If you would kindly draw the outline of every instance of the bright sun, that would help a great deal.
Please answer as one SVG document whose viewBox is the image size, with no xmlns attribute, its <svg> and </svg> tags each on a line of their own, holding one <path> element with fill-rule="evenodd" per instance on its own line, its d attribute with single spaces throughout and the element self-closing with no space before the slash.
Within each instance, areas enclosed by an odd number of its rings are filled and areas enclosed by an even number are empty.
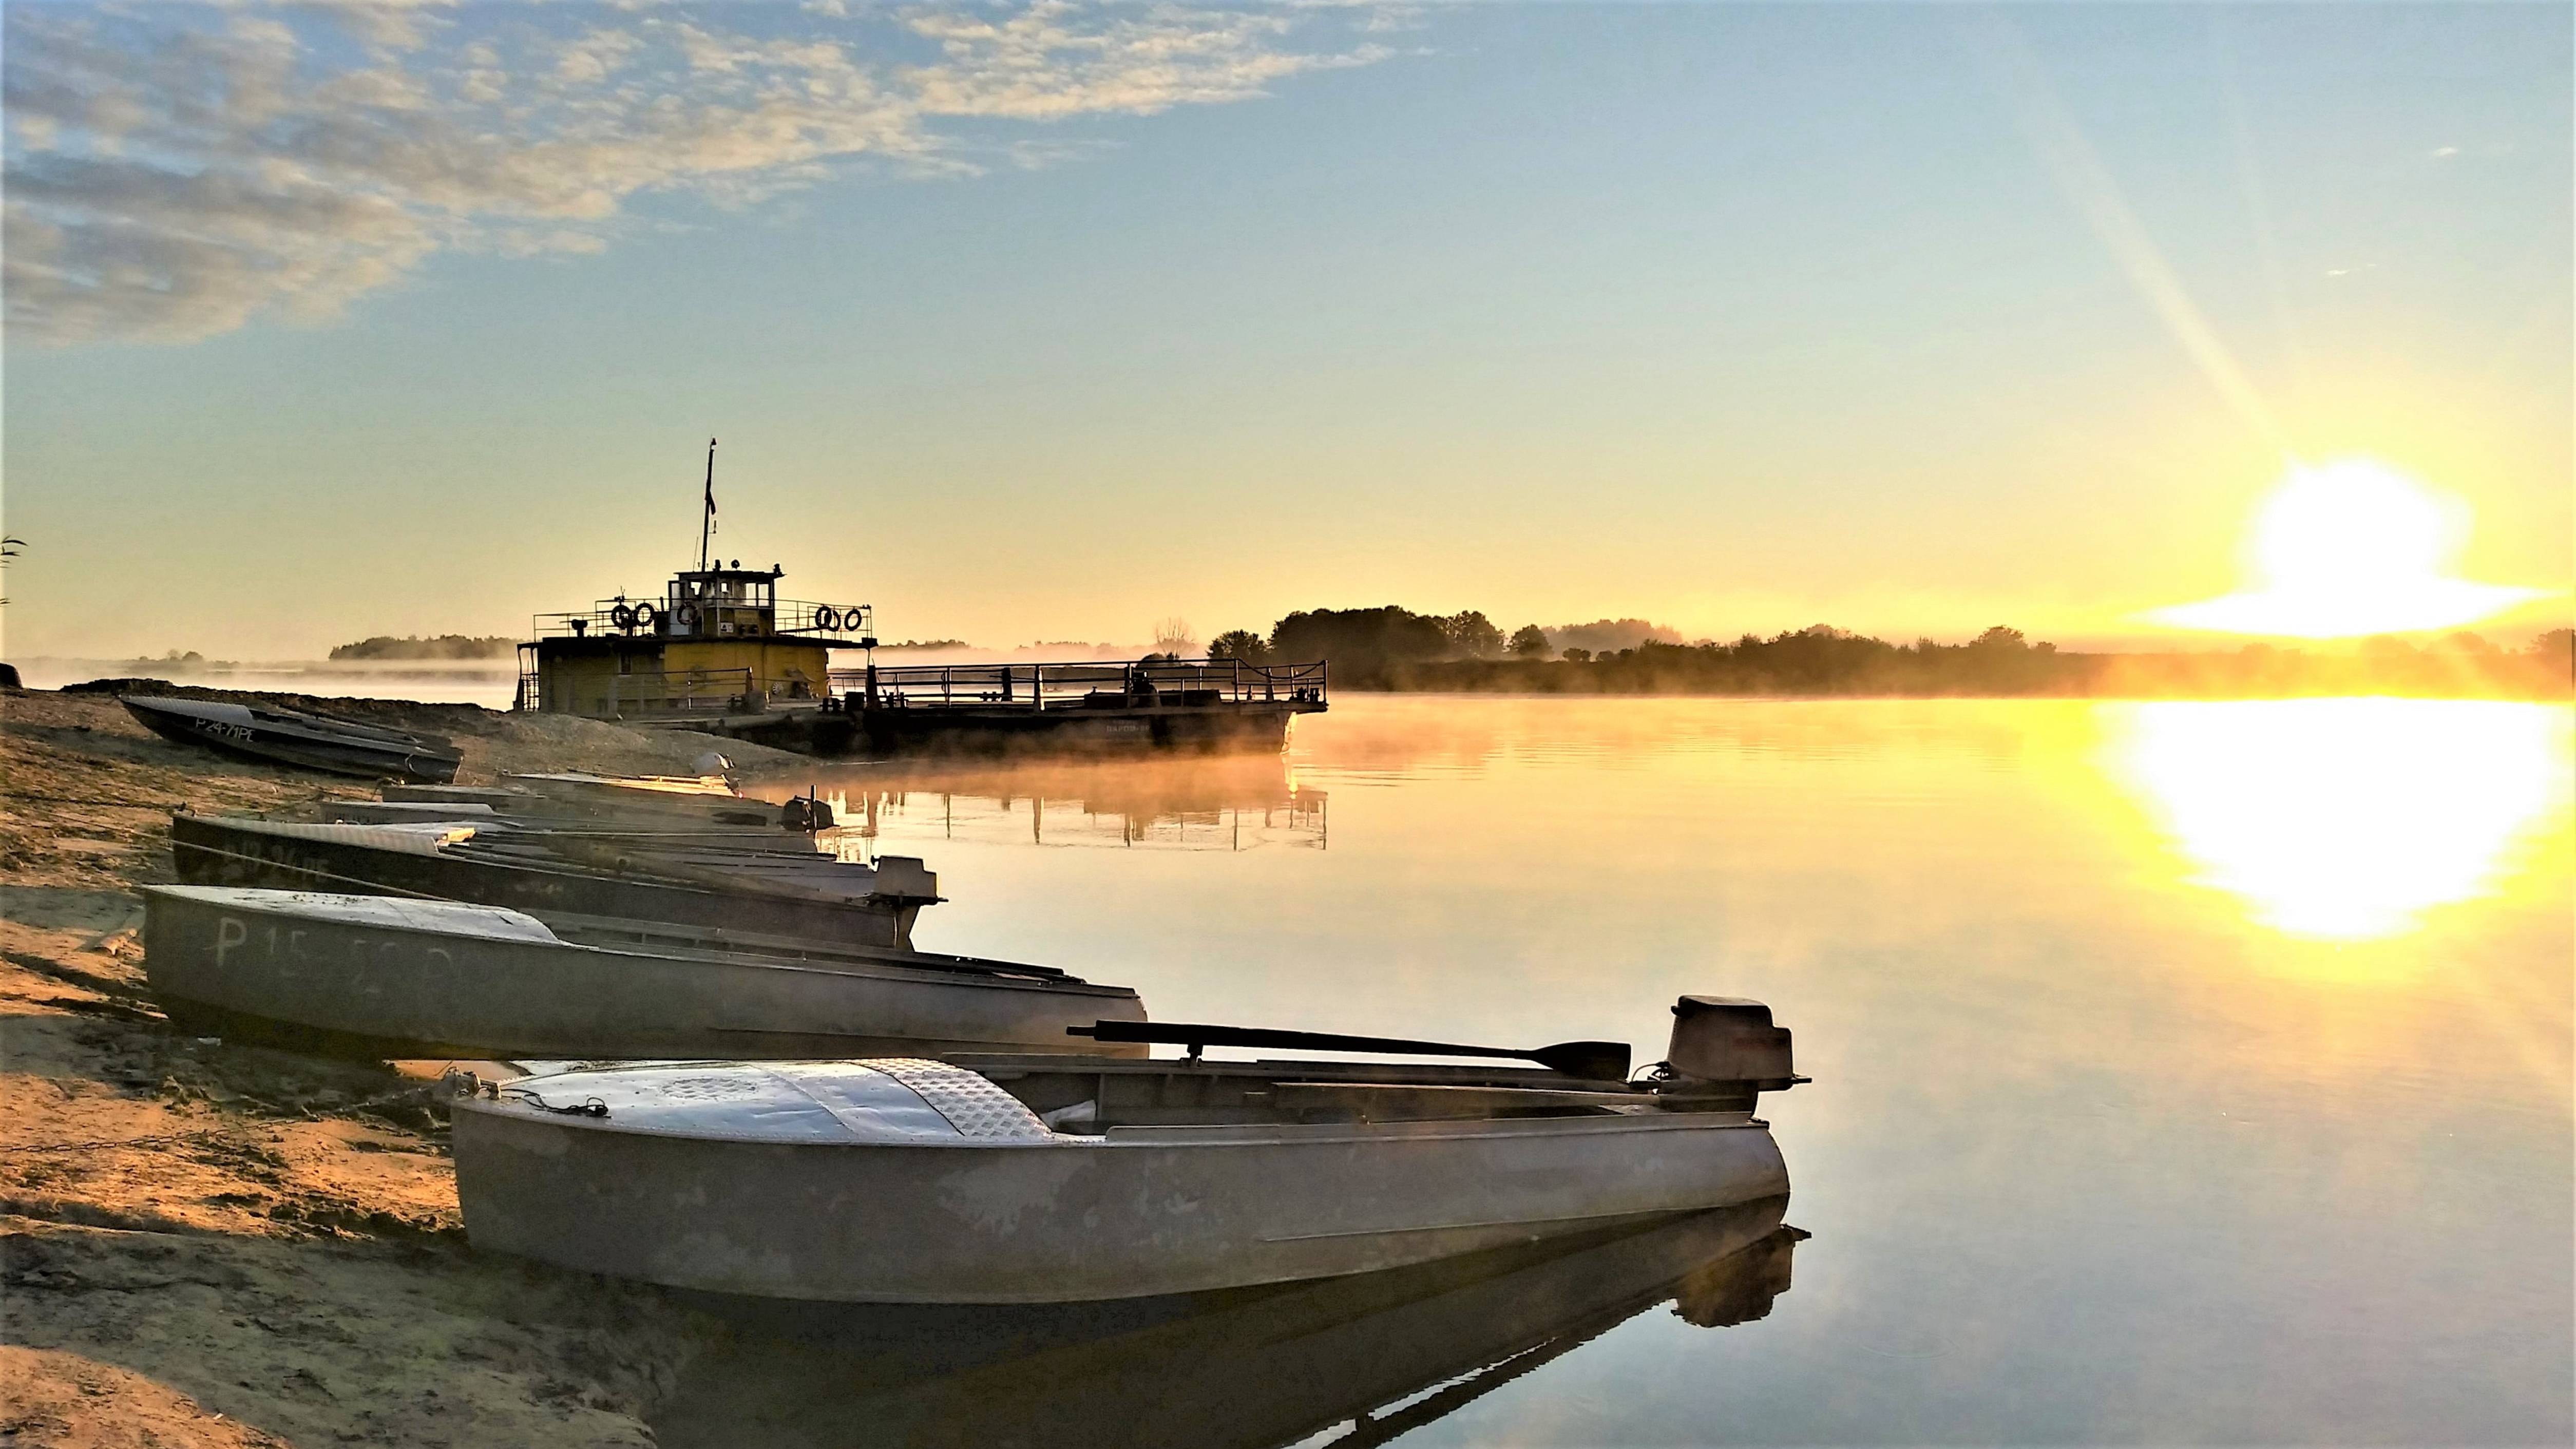
<svg viewBox="0 0 2576 1449">
<path fill-rule="evenodd" d="M 2256 513 L 2249 532 L 2248 587 L 2231 595 L 2152 611 L 2146 618 L 2182 627 L 2247 634 L 2324 638 L 2430 630 L 2462 626 L 2539 595 L 2536 590 L 2471 582 L 2445 573 L 2469 533 L 2468 506 L 2372 459 L 2346 459 L 2315 466 L 2295 465 Z"/>
</svg>

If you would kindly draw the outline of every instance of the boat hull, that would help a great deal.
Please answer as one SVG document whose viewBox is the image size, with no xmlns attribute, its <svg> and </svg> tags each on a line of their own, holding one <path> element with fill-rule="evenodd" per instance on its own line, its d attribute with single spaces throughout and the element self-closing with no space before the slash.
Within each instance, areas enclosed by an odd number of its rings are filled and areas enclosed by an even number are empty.
<svg viewBox="0 0 2576 1449">
<path fill-rule="evenodd" d="M 1776 1198 L 1631 1228 L 1581 1234 L 1391 1271 L 1247 1292 L 1061 1307 L 930 1308 L 796 1304 L 690 1296 L 690 1304 L 726 1315 L 736 1331 L 688 1367 L 648 1421 L 660 1446 L 961 1444 L 1086 1449 L 1146 1444 L 1255 1449 L 1306 1441 L 1358 1420 L 1376 1444 L 1456 1410 L 1636 1315 L 1680 1298 L 1679 1313 L 1703 1325 L 1713 1299 L 1728 1324 L 1761 1317 L 1787 1288 L 1798 1229 L 1781 1226 L 1786 1202 Z"/>
<path fill-rule="evenodd" d="M 220 709 L 191 701 L 126 698 L 120 701 L 138 722 L 172 741 L 208 747 L 242 758 L 364 779 L 390 779 L 420 784 L 451 783 L 461 763 L 454 751 L 431 741 L 406 739 L 387 732 L 336 729 L 338 722 L 276 710 L 252 711 L 238 705 Z"/>
<path fill-rule="evenodd" d="M 1667 1113 L 1465 1121 L 1113 1130 L 1101 1138 L 1035 1142 L 926 1144 L 745 1141 L 620 1128 L 615 1120 L 562 1115 L 506 1100 L 461 1100 L 452 1119 L 460 1198 L 472 1243 L 570 1268 L 737 1296 L 872 1302 L 1015 1303 L 1087 1301 L 1186 1293 L 1376 1271 L 1628 1221 L 1743 1203 L 1788 1192 L 1786 1169 L 1767 1127 L 1740 1114 Z"/>
<path fill-rule="evenodd" d="M 907 897 L 869 898 L 853 902 L 763 896 L 712 888 L 492 861 L 427 849 L 399 849 L 369 844 L 352 831 L 329 839 L 260 829 L 261 822 L 182 814 L 172 816 L 173 866 L 188 884 L 381 894 L 473 902 L 524 911 L 670 922 L 870 946 L 908 947 L 919 902 Z"/>
<path fill-rule="evenodd" d="M 714 960 L 406 927 L 399 912 L 431 919 L 469 908 L 345 896 L 338 917 L 314 915 L 303 893 L 184 888 L 146 888 L 145 967 L 155 997 L 180 1024 L 311 1051 L 372 1057 L 783 1059 L 911 1052 L 1068 1048 L 1065 1026 L 1099 1019 L 1142 1020 L 1144 1010 L 1132 991 L 1071 980 L 1028 980 L 902 968 L 858 968 L 744 958 Z"/>
</svg>

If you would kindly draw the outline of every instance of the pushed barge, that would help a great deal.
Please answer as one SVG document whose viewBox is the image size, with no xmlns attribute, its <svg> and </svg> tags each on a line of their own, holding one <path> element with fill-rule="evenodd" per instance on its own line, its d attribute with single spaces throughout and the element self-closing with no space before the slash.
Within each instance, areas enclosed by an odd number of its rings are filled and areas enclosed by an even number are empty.
<svg viewBox="0 0 2576 1449">
<path fill-rule="evenodd" d="M 538 616 L 521 650 L 516 708 L 707 732 L 812 754 L 880 756 L 912 751 L 983 753 L 1118 749 L 1280 749 L 1292 718 L 1328 708 L 1325 662 L 1262 665 L 1222 659 L 878 666 L 872 606 L 801 602 L 778 597 L 783 568 L 751 569 L 706 556 L 704 537 L 699 567 L 675 573 L 659 596 L 602 599 L 589 610 Z M 834 651 L 863 654 L 864 665 L 834 668 Z M 713 514 L 711 445 L 707 513 Z"/>
</svg>

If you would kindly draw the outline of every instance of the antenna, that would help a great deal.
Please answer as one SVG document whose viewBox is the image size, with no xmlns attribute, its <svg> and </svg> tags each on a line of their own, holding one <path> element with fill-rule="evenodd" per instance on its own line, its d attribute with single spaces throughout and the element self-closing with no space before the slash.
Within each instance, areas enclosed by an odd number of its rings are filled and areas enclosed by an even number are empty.
<svg viewBox="0 0 2576 1449">
<path fill-rule="evenodd" d="M 712 527 L 716 514 L 716 506 L 712 490 L 713 465 L 717 440 L 711 437 L 708 448 L 701 545 L 700 572 L 708 570 L 708 553 Z"/>
</svg>

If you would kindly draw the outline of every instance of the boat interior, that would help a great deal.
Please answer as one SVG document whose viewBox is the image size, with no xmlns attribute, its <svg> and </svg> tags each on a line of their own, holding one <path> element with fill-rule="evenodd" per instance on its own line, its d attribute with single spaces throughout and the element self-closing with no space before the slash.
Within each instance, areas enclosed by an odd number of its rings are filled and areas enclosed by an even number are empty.
<svg viewBox="0 0 2576 1449">
<path fill-rule="evenodd" d="M 1029 1107 L 1056 1132 L 1088 1136 L 1123 1127 L 1180 1127 L 1585 1117 L 1677 1112 L 1733 1115 L 1749 1125 L 1758 1090 L 1751 1083 L 1683 1079 L 1631 1082 L 1585 1080 L 1542 1068 L 1397 1062 L 1262 1060 L 1238 1062 L 1178 1059 L 1128 1060 L 1026 1055 L 947 1055 L 946 1060 L 984 1076 Z"/>
<path fill-rule="evenodd" d="M 840 966 L 888 967 L 1071 986 L 1086 984 L 1059 969 L 1038 965 L 804 937 L 776 935 L 678 923 L 549 912 L 536 913 L 560 941 L 605 949 L 711 961 L 739 960 L 746 957 L 806 964 L 825 969 Z"/>
</svg>

